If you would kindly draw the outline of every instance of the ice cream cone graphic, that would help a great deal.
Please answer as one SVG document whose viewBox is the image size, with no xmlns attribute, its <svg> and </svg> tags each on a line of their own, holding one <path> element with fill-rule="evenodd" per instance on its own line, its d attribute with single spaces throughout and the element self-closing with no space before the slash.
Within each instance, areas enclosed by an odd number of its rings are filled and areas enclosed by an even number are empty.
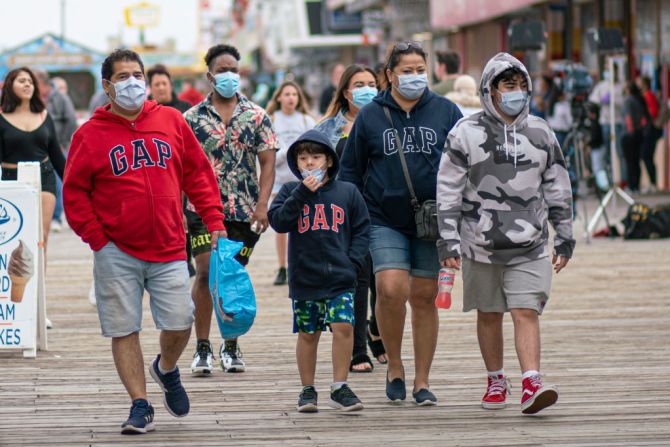
<svg viewBox="0 0 670 447">
<path fill-rule="evenodd" d="M 23 241 L 19 239 L 19 244 L 12 252 L 9 259 L 7 271 L 11 281 L 11 289 L 10 296 L 12 302 L 18 303 L 22 302 L 26 286 L 34 274 L 34 258 L 32 253 Z"/>
<path fill-rule="evenodd" d="M 24 277 L 12 275 L 9 275 L 11 282 L 11 301 L 17 303 L 22 302 L 25 291 L 25 288 L 31 277 Z"/>
</svg>

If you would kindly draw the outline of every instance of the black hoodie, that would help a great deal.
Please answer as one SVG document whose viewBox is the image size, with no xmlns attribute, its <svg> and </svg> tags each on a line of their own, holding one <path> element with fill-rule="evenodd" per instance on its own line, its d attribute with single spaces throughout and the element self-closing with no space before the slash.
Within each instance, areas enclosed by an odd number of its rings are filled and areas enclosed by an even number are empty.
<svg viewBox="0 0 670 447">
<path fill-rule="evenodd" d="M 395 127 L 403 141 L 404 153 L 415 192 L 420 202 L 436 198 L 436 180 L 441 156 L 449 131 L 462 116 L 457 106 L 445 98 L 437 95 L 427 89 L 410 112 L 405 112 L 392 97 L 391 90 L 387 89 L 359 111 L 343 152 L 339 179 L 356 185 L 363 194 L 368 207 L 372 224 L 392 227 L 409 236 L 415 235 L 416 229 L 410 202 L 409 190 L 403 174 L 397 146 L 392 129 L 383 111 L 384 106 L 388 107 Z"/>
<path fill-rule="evenodd" d="M 335 179 L 339 166 L 338 158 L 327 137 L 317 130 L 310 130 L 298 138 L 290 147 L 287 154 L 288 166 L 295 175 L 302 180 L 294 151 L 301 142 L 308 141 L 322 145 L 327 149 L 333 164 L 328 170 L 329 181 L 315 192 L 310 191 L 301 181 L 285 183 L 272 203 L 268 213 L 270 223 L 274 230 L 281 233 L 289 233 L 289 253 L 288 271 L 289 297 L 295 300 L 316 300 L 332 298 L 346 291 L 353 291 L 356 286 L 357 271 L 363 267 L 369 248 L 368 242 L 369 218 L 365 202 L 355 186 Z"/>
</svg>

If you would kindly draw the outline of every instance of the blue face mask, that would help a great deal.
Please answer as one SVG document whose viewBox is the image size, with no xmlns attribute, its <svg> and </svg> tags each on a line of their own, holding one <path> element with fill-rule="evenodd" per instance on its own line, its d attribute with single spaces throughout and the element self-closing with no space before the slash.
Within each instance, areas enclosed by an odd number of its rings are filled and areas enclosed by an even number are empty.
<svg viewBox="0 0 670 447">
<path fill-rule="evenodd" d="M 316 168 L 310 171 L 310 170 L 305 169 L 301 171 L 302 178 L 305 179 L 310 176 L 314 177 L 319 183 L 322 181 L 326 173 L 326 172 L 322 167 L 320 168 Z"/>
<path fill-rule="evenodd" d="M 377 96 L 378 92 L 377 88 L 367 86 L 363 86 L 352 90 L 352 103 L 359 109 L 371 102 L 373 98 Z"/>
<path fill-rule="evenodd" d="M 112 84 L 115 92 L 114 102 L 122 108 L 126 110 L 133 111 L 138 110 L 144 103 L 146 96 L 146 85 L 144 80 L 140 80 L 132 76 L 127 79 Z"/>
<path fill-rule="evenodd" d="M 514 91 L 512 92 L 501 92 L 501 99 L 499 105 L 500 109 L 506 114 L 510 116 L 515 116 L 521 113 L 527 102 L 528 96 L 528 92 L 524 91 Z"/>
<path fill-rule="evenodd" d="M 423 73 L 424 74 L 418 74 L 396 75 L 398 78 L 399 84 L 397 88 L 399 93 L 405 98 L 411 100 L 419 98 L 424 92 L 428 84 L 427 74 Z"/>
<path fill-rule="evenodd" d="M 227 98 L 232 98 L 238 90 L 240 78 L 239 74 L 229 71 L 227 72 L 220 73 L 213 75 L 215 82 L 215 89 L 222 97 Z"/>
</svg>

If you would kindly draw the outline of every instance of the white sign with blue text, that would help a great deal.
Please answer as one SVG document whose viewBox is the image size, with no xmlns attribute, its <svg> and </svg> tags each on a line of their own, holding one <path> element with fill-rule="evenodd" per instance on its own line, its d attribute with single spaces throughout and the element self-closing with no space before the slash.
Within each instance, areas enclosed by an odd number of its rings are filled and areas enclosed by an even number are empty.
<svg viewBox="0 0 670 447">
<path fill-rule="evenodd" d="M 0 187 L 0 350 L 9 349 L 35 350 L 37 338 L 39 269 L 38 264 L 40 260 L 38 246 L 40 239 L 39 192 L 32 186 L 15 182 L 1 182 Z"/>
</svg>

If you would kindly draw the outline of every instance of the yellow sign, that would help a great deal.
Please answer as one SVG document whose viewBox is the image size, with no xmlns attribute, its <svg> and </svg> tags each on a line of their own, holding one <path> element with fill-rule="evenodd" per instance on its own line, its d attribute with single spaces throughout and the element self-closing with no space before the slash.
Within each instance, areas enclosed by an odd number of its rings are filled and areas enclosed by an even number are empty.
<svg viewBox="0 0 670 447">
<path fill-rule="evenodd" d="M 153 27 L 158 25 L 160 20 L 160 9 L 158 5 L 147 3 L 149 2 L 142 2 L 137 4 L 126 7 L 124 10 L 126 25 L 130 27 L 141 28 Z"/>
</svg>

